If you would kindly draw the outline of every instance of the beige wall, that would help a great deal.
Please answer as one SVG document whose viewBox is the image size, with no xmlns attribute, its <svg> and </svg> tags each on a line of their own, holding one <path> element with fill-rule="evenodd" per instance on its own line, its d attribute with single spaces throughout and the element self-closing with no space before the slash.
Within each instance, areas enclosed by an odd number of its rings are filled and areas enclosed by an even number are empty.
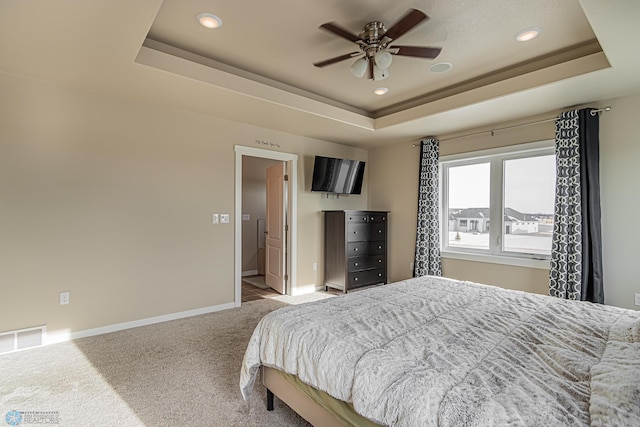
<svg viewBox="0 0 640 427">
<path fill-rule="evenodd" d="M 312 262 L 321 262 L 321 209 L 367 208 L 367 195 L 329 200 L 309 191 L 313 153 L 367 160 L 367 151 L 135 101 L 108 97 L 37 80 L 0 74 L 0 283 L 4 309 L 0 311 L 0 332 L 46 324 L 51 334 L 77 331 L 234 302 L 234 144 L 263 148 L 266 140 L 272 149 L 299 155 L 298 218 L 298 286 L 314 286 L 321 281 L 321 271 L 312 271 Z M 230 224 L 211 224 L 211 213 L 230 213 Z M 57 295 L 64 290 L 71 293 L 71 305 L 59 306 Z"/>
<path fill-rule="evenodd" d="M 596 107 L 611 105 L 612 111 L 603 115 L 600 122 L 602 220 L 605 296 L 607 304 L 638 309 L 633 303 L 634 293 L 640 292 L 640 286 L 635 267 L 634 242 L 640 242 L 640 227 L 634 227 L 628 213 L 640 211 L 640 191 L 635 183 L 640 182 L 640 169 L 636 165 L 640 156 L 640 123 L 635 116 L 640 109 L 640 96 L 631 96 L 589 104 Z M 411 277 L 410 264 L 413 259 L 417 202 L 417 180 L 419 148 L 411 148 L 412 142 L 407 142 L 370 151 L 369 200 L 374 208 L 390 210 L 390 279 L 394 281 Z M 453 137 L 543 120 L 557 115 L 560 111 L 553 111 L 546 114 L 483 128 L 466 130 L 455 134 L 441 136 L 440 154 L 447 155 L 554 138 L 554 125 L 552 121 L 468 137 L 446 140 Z M 443 259 L 443 275 L 454 278 L 479 282 L 510 288 L 546 294 L 548 289 L 548 270 L 450 259 Z"/>
<path fill-rule="evenodd" d="M 369 159 L 372 167 L 369 175 L 370 205 L 390 210 L 390 280 L 395 281 L 411 277 L 412 272 L 410 267 L 414 257 L 419 151 L 419 146 L 413 147 L 411 142 L 377 149 L 370 152 Z M 545 293 L 547 288 L 548 270 L 501 265 L 450 259 L 443 259 L 443 275 L 448 277 L 478 282 L 516 289 Z M 442 156 L 530 142 L 553 138 L 554 132 L 553 121 L 505 130 L 460 138 L 456 137 L 490 130 L 491 127 L 468 130 L 441 137 L 440 152 Z M 552 115 L 545 115 L 496 125 L 494 128 L 504 127 L 544 120 Z"/>
<path fill-rule="evenodd" d="M 637 116 L 640 111 L 640 95 L 610 100 L 600 103 L 601 106 L 610 105 L 613 109 L 600 118 L 600 156 L 603 256 L 603 263 L 605 287 L 605 303 L 640 310 L 640 307 L 634 305 L 634 293 L 640 293 L 640 283 L 638 271 L 638 245 L 640 241 L 640 228 L 633 219 L 636 212 L 640 212 L 640 135 L 640 121 Z"/>
<path fill-rule="evenodd" d="M 378 149 L 371 152 L 149 104 L 108 97 L 36 80 L 0 74 L 0 288 L 4 309 L 0 311 L 0 332 L 46 324 L 50 333 L 78 331 L 233 302 L 234 294 L 234 144 L 263 148 L 266 140 L 272 149 L 299 155 L 297 288 L 312 288 L 322 283 L 322 209 L 370 209 L 390 210 L 390 280 L 409 278 L 415 238 L 415 223 L 418 149 L 409 142 Z M 596 103 L 614 108 L 601 119 L 601 169 L 606 302 L 633 308 L 633 293 L 640 292 L 635 267 L 635 242 L 640 241 L 640 229 L 631 225 L 628 214 L 639 211 L 640 198 L 635 183 L 640 181 L 640 170 L 635 166 L 640 155 L 640 125 L 634 114 L 640 109 L 640 95 Z M 331 198 L 309 192 L 314 154 L 367 160 L 365 183 L 362 196 Z M 444 275 L 539 292 L 546 290 L 546 271 L 445 259 Z M 552 123 L 496 133 L 494 137 L 486 136 L 443 141 L 441 151 L 445 154 L 552 137 Z M 230 213 L 231 224 L 211 225 L 211 213 Z M 58 292 L 71 291 L 71 305 L 58 305 Z M 315 261 L 320 267 L 316 272 L 311 268 Z"/>
<path fill-rule="evenodd" d="M 296 287 L 299 292 L 308 292 L 323 284 L 324 277 L 323 270 L 323 240 L 324 232 L 322 211 L 327 210 L 354 209 L 367 209 L 368 203 L 367 197 L 369 166 L 365 166 L 365 176 L 361 195 L 328 195 L 310 191 L 313 171 L 314 155 L 362 160 L 368 162 L 368 152 L 363 150 L 350 147 L 336 145 L 331 147 L 342 147 L 339 149 L 327 150 L 328 145 L 310 144 L 305 147 L 308 151 L 304 157 L 299 159 L 298 172 L 298 221 L 297 282 Z M 318 269 L 314 272 L 313 263 L 317 263 Z"/>
</svg>

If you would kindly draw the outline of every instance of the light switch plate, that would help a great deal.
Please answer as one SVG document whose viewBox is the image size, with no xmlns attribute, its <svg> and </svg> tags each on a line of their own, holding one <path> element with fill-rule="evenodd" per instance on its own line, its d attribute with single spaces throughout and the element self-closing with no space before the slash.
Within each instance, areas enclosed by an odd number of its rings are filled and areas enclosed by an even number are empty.
<svg viewBox="0 0 640 427">
<path fill-rule="evenodd" d="M 242 220 L 245 221 L 250 221 L 250 214 L 243 214 L 242 216 Z"/>
<path fill-rule="evenodd" d="M 219 215 L 217 214 L 212 214 L 212 223 L 214 224 L 218 224 L 219 222 Z"/>
<path fill-rule="evenodd" d="M 229 214 L 220 214 L 220 223 L 229 223 Z"/>
</svg>

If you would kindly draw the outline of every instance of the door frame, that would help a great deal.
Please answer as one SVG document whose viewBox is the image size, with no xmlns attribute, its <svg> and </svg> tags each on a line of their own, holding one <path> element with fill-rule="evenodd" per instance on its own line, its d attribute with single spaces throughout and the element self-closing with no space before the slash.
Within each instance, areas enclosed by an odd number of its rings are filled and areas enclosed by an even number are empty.
<svg viewBox="0 0 640 427">
<path fill-rule="evenodd" d="M 297 245 L 297 185 L 298 155 L 238 145 L 234 145 L 235 155 L 235 212 L 234 216 L 235 224 L 234 279 L 235 287 L 234 304 L 237 308 L 241 305 L 242 275 L 242 157 L 247 156 L 277 160 L 287 162 L 287 174 L 289 175 L 286 213 L 289 229 L 287 241 L 286 262 L 288 279 L 286 291 L 286 295 L 293 295 L 293 291 L 296 287 Z"/>
</svg>

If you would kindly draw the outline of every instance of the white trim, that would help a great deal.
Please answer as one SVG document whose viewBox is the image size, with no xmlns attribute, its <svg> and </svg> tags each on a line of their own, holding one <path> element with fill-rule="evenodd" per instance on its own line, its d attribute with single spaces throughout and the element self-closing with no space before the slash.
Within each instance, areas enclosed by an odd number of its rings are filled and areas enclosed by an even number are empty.
<svg viewBox="0 0 640 427">
<path fill-rule="evenodd" d="M 254 270 L 242 271 L 241 275 L 243 276 L 241 277 L 250 276 L 258 275 L 258 270 L 256 269 Z"/>
<path fill-rule="evenodd" d="M 287 255 L 288 274 L 289 278 L 287 290 L 288 295 L 293 295 L 296 289 L 297 267 L 297 199 L 298 155 L 238 145 L 234 145 L 234 149 L 236 154 L 235 159 L 235 271 L 234 275 L 235 291 L 235 306 L 239 307 L 241 303 L 241 293 L 242 233 L 241 225 L 242 207 L 242 155 L 291 162 L 288 172 L 290 174 L 288 187 L 290 203 L 288 207 L 289 234 L 290 238 Z"/>
<path fill-rule="evenodd" d="M 442 251 L 440 256 L 444 258 L 477 262 L 507 265 L 548 270 L 550 269 L 550 261 L 547 259 L 540 259 L 526 258 L 507 256 L 501 256 L 488 254 L 484 254 L 464 252 Z"/>
<path fill-rule="evenodd" d="M 122 323 L 75 332 L 68 332 L 51 333 L 47 334 L 46 345 L 98 335 L 144 326 L 205 314 L 230 309 L 235 307 L 234 303 L 223 304 L 185 311 Z"/>
<path fill-rule="evenodd" d="M 293 289 L 292 296 L 296 296 L 314 293 L 317 292 L 322 291 L 324 290 L 324 286 L 320 286 L 313 284 L 309 284 L 311 285 L 303 286 L 298 286 L 297 288 Z"/>
</svg>

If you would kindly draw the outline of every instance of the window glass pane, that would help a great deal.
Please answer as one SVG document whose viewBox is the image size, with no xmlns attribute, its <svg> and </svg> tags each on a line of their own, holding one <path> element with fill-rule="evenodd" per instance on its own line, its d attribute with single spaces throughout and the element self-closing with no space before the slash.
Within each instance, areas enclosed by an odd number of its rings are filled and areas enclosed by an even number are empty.
<svg viewBox="0 0 640 427">
<path fill-rule="evenodd" d="M 509 160 L 504 161 L 504 229 L 503 250 L 510 252 L 549 255 L 551 251 L 555 188 L 555 155 L 542 156 Z"/>
<path fill-rule="evenodd" d="M 448 208 L 448 224 L 449 246 L 456 248 L 489 249 L 489 215 L 490 193 L 490 163 L 480 163 L 478 164 L 453 167 L 448 168 L 448 197 L 449 201 Z"/>
</svg>

